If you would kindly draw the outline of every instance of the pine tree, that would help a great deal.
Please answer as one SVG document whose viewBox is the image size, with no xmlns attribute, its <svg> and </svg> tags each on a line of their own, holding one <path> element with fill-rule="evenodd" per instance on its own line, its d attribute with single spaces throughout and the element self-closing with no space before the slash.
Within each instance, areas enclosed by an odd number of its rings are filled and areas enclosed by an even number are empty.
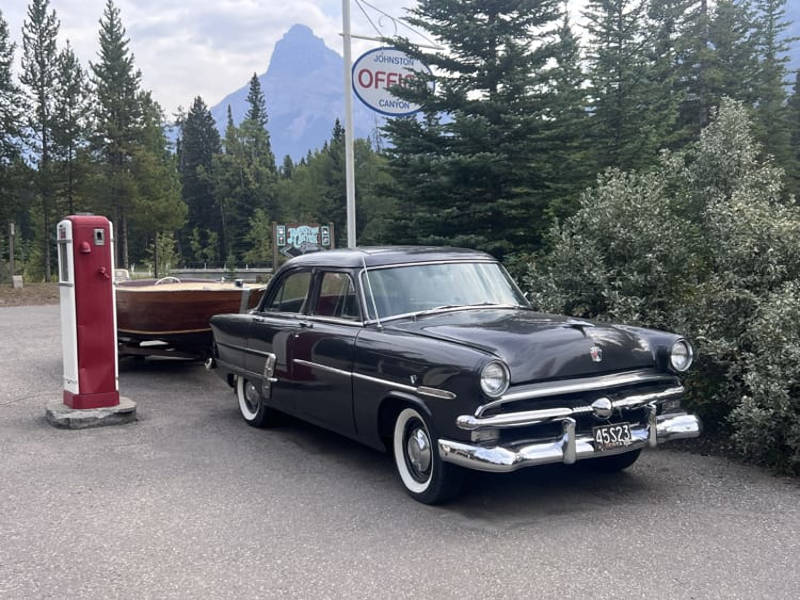
<svg viewBox="0 0 800 600">
<path fill-rule="evenodd" d="M 248 110 L 246 114 L 246 119 L 254 122 L 262 128 L 266 128 L 268 121 L 265 97 L 264 97 L 259 80 L 254 72 L 250 80 L 248 94 L 246 100 L 248 104 Z"/>
<path fill-rule="evenodd" d="M 53 105 L 58 72 L 56 42 L 59 28 L 59 24 L 54 11 L 49 11 L 49 0 L 32 0 L 28 7 L 26 18 L 23 28 L 23 49 L 21 81 L 26 88 L 32 108 L 28 115 L 27 126 L 32 135 L 31 150 L 37 161 L 36 183 L 41 205 L 41 226 L 38 242 L 42 249 L 45 279 L 49 281 L 51 274 L 51 227 L 54 217 L 54 201 L 51 169 L 52 151 L 52 134 L 54 119 L 54 110 Z"/>
<path fill-rule="evenodd" d="M 260 210 L 267 218 L 277 220 L 278 214 L 274 188 L 277 180 L 277 170 L 266 125 L 268 121 L 265 100 L 258 80 L 255 74 L 251 79 L 247 101 L 249 105 L 246 118 L 236 128 L 229 106 L 223 153 L 214 157 L 213 166 L 214 194 L 220 210 L 220 221 L 224 225 L 219 237 L 221 245 L 222 255 L 237 260 L 253 257 L 248 237 L 252 229 L 255 211 Z"/>
<path fill-rule="evenodd" d="M 294 166 L 289 177 L 281 177 L 274 187 L 280 216 L 289 222 L 334 223 L 337 246 L 343 244 L 346 237 L 346 194 L 344 176 L 344 131 L 338 120 L 334 124 L 331 139 L 326 142 L 321 149 L 311 152 Z M 374 151 L 368 139 L 356 139 L 354 145 L 356 195 L 358 199 L 357 224 L 358 238 L 361 244 L 385 244 L 394 242 L 389 232 L 395 212 L 391 198 L 384 196 L 383 191 L 392 188 L 384 158 Z M 265 221 L 261 217 L 251 220 L 251 241 L 257 235 L 254 231 L 264 231 Z"/>
<path fill-rule="evenodd" d="M 548 126 L 543 137 L 541 148 L 548 158 L 543 163 L 548 169 L 547 179 L 553 199 L 547 212 L 551 217 L 564 218 L 574 212 L 580 192 L 592 182 L 596 172 L 588 134 L 587 92 L 584 88 L 585 77 L 581 65 L 581 54 L 579 41 L 572 28 L 565 5 L 563 20 L 557 32 L 558 40 L 555 46 L 554 66 L 549 74 L 548 90 L 551 103 L 548 113 Z"/>
<path fill-rule="evenodd" d="M 709 110 L 715 111 L 725 96 L 743 102 L 749 106 L 754 106 L 758 100 L 757 78 L 760 69 L 757 49 L 758 37 L 754 29 L 754 15 L 748 0 L 718 0 L 709 27 L 709 43 L 712 50 L 710 54 L 707 75 Z"/>
<path fill-rule="evenodd" d="M 788 73 L 787 69 L 789 44 L 797 40 L 785 36 L 788 24 L 785 18 L 785 0 L 755 0 L 756 11 L 755 32 L 760 63 L 755 82 L 758 99 L 755 122 L 756 134 L 764 146 L 765 151 L 774 156 L 781 166 L 793 171 L 791 147 L 791 134 L 787 121 L 787 108 L 785 104 L 787 97 L 786 88 Z"/>
<path fill-rule="evenodd" d="M 290 179 L 292 175 L 295 166 L 290 155 L 285 155 L 281 166 L 279 170 L 281 177 L 285 179 Z"/>
<path fill-rule="evenodd" d="M 136 187 L 130 219 L 132 247 L 138 243 L 138 255 L 143 258 L 151 247 L 154 269 L 158 269 L 160 263 L 169 260 L 164 248 L 172 248 L 174 232 L 182 228 L 186 221 L 187 208 L 181 197 L 181 190 L 176 157 L 170 152 L 163 126 L 164 118 L 161 108 L 148 93 L 141 93 L 139 100 L 142 110 L 142 125 L 138 143 L 135 148 L 131 168 Z M 176 262 L 172 260 L 172 266 L 176 266 Z"/>
<path fill-rule="evenodd" d="M 141 122 L 141 108 L 138 97 L 141 75 L 134 65 L 134 58 L 128 47 L 129 41 L 121 21 L 120 11 L 111 0 L 107 0 L 100 23 L 99 40 L 100 45 L 99 62 L 91 64 L 92 78 L 95 90 L 95 99 L 93 148 L 101 162 L 105 183 L 103 183 L 105 204 L 111 212 L 115 227 L 116 265 L 128 267 L 128 220 L 135 198 L 135 183 L 132 179 L 130 165 L 138 139 Z"/>
<path fill-rule="evenodd" d="M 317 179 L 320 190 L 319 201 L 314 208 L 314 219 L 320 223 L 334 223 L 336 242 L 338 246 L 346 245 L 346 221 L 347 217 L 346 202 L 345 150 L 344 145 L 345 131 L 337 117 L 331 133 L 331 139 L 327 142 L 318 156 L 312 168 L 317 171 Z M 356 196 L 360 198 L 359 187 L 360 182 L 356 181 Z"/>
<path fill-rule="evenodd" d="M 422 118 L 400 118 L 390 121 L 385 129 L 392 146 L 387 152 L 397 185 L 393 192 L 398 202 L 398 225 L 393 240 L 432 244 L 452 244 L 485 249 L 498 255 L 536 247 L 546 226 L 544 217 L 549 200 L 540 165 L 539 139 L 547 108 L 543 95 L 545 68 L 553 54 L 551 29 L 560 14 L 558 0 L 508 0 L 501 2 L 486 0 L 426 0 L 410 11 L 409 23 L 430 35 L 444 49 L 428 52 L 400 38 L 395 43 L 412 56 L 431 66 L 437 72 L 435 91 L 428 86 L 429 78 L 417 75 L 418 84 L 399 89 L 395 94 L 424 105 Z"/>
<path fill-rule="evenodd" d="M 682 76 L 682 61 L 686 46 L 686 34 L 692 29 L 691 24 L 687 19 L 692 13 L 691 8 L 694 0 L 650 0 L 647 9 L 647 19 L 649 34 L 646 48 L 648 65 L 646 82 L 648 101 L 652 111 L 657 117 L 653 122 L 658 143 L 658 149 L 666 148 L 674 149 L 684 146 L 693 136 L 693 131 L 680 122 L 680 112 L 689 94 L 686 80 Z"/>
<path fill-rule="evenodd" d="M 59 53 L 58 62 L 57 80 L 54 99 L 53 154 L 58 161 L 59 175 L 59 186 L 66 205 L 62 212 L 74 215 L 76 203 L 76 191 L 87 168 L 84 152 L 88 139 L 89 116 L 90 110 L 88 82 L 86 75 L 68 42 L 66 47 Z"/>
<path fill-rule="evenodd" d="M 687 0 L 684 10 L 684 26 L 683 31 L 677 42 L 678 59 L 677 74 L 684 97 L 680 110 L 678 126 L 687 139 L 694 139 L 709 122 L 713 103 L 710 97 L 709 69 L 713 50 L 710 44 L 710 32 L 711 12 L 708 0 Z"/>
<path fill-rule="evenodd" d="M 676 67 L 680 89 L 684 91 L 679 120 L 679 130 L 687 141 L 697 137 L 702 129 L 709 123 L 724 97 L 736 99 L 754 107 L 758 102 L 759 92 L 759 67 L 757 24 L 750 0 L 720 0 L 714 3 L 707 0 L 687 0 L 682 31 L 677 43 L 679 61 Z"/>
<path fill-rule="evenodd" d="M 244 253 L 242 259 L 247 264 L 271 264 L 273 260 L 272 241 L 272 219 L 263 209 L 259 208 L 254 211 L 249 221 L 248 228 L 245 233 L 245 240 L 247 245 L 247 249 Z"/>
<path fill-rule="evenodd" d="M 19 155 L 23 128 L 23 114 L 24 98 L 22 93 L 13 78 L 12 67 L 14 60 L 15 44 L 10 40 L 7 22 L 6 22 L 0 10 L 0 169 L 6 167 L 13 159 Z M 0 185 L 0 190 L 4 186 Z"/>
<path fill-rule="evenodd" d="M 274 155 L 271 148 L 270 136 L 267 129 L 268 119 L 265 99 L 258 79 L 254 73 L 251 79 L 247 98 L 248 108 L 245 119 L 239 127 L 242 138 L 253 162 L 261 162 L 273 180 L 277 172 Z"/>
<path fill-rule="evenodd" d="M 648 57 L 645 50 L 650 43 L 645 26 L 645 4 L 643 0 L 590 0 L 584 15 L 588 22 L 587 28 L 590 35 L 588 58 L 591 88 L 593 123 L 593 143 L 600 166 L 612 166 L 624 169 L 638 168 L 653 163 L 659 150 L 661 124 L 672 119 L 672 115 L 662 109 L 655 113 L 651 105 Z"/>
<path fill-rule="evenodd" d="M 220 257 L 227 256 L 219 245 L 224 226 L 220 208 L 214 193 L 214 187 L 212 163 L 214 155 L 221 153 L 221 141 L 214 119 L 202 98 L 198 96 L 194 100 L 187 114 L 181 130 L 181 143 L 180 172 L 182 187 L 182 197 L 188 208 L 187 233 L 198 230 L 206 239 L 201 243 L 211 245 L 211 239 L 208 232 L 214 232 L 215 256 Z M 190 258 L 199 259 L 195 256 Z"/>
<path fill-rule="evenodd" d="M 239 130 L 236 126 L 233 120 L 231 106 L 228 105 L 227 110 L 225 135 L 224 137 L 223 144 L 224 154 L 231 156 L 240 156 L 242 152 L 242 142 Z"/>
<path fill-rule="evenodd" d="M 795 81 L 792 94 L 789 99 L 787 105 L 787 126 L 790 136 L 790 145 L 791 153 L 789 165 L 787 188 L 789 192 L 794 194 L 796 198 L 800 198 L 800 70 L 795 74 Z"/>
<path fill-rule="evenodd" d="M 13 166 L 20 156 L 20 148 L 23 131 L 23 112 L 24 98 L 21 91 L 14 81 L 12 73 L 15 45 L 9 38 L 8 26 L 0 10 L 0 224 L 12 218 L 19 206 L 15 192 L 17 187 L 13 181 L 14 170 Z"/>
<path fill-rule="evenodd" d="M 245 155 L 240 129 L 235 126 L 229 104 L 227 111 L 227 123 L 223 144 L 223 150 L 212 157 L 212 181 L 214 198 L 218 207 L 221 231 L 218 239 L 221 241 L 220 256 L 239 258 L 246 249 L 246 233 L 250 216 L 254 210 L 249 200 L 250 176 L 247 166 L 248 161 Z"/>
</svg>

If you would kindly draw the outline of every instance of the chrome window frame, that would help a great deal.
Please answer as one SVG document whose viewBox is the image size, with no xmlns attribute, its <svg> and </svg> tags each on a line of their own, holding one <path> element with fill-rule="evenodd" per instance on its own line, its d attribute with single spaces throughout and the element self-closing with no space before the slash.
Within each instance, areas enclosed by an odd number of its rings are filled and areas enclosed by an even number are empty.
<svg viewBox="0 0 800 600">
<path fill-rule="evenodd" d="M 276 315 L 289 317 L 299 315 L 306 316 L 304 311 L 308 308 L 309 298 L 314 287 L 314 267 L 299 266 L 288 270 L 276 281 L 276 291 L 290 277 L 297 274 L 308 273 L 310 277 L 308 290 L 299 311 L 297 312 L 275 311 L 266 310 L 266 305 L 271 303 L 277 292 L 268 288 L 269 294 L 265 293 L 262 301 L 257 308 L 253 310 L 253 314 L 268 315 Z"/>
<path fill-rule="evenodd" d="M 310 312 L 304 315 L 307 319 L 323 322 L 329 322 L 339 324 L 347 324 L 363 326 L 365 322 L 364 317 L 365 313 L 362 306 L 359 291 L 356 285 L 356 280 L 353 276 L 352 269 L 347 269 L 332 267 L 313 267 L 313 274 L 318 280 L 313 287 L 318 301 L 322 284 L 322 280 L 326 273 L 337 273 L 344 274 L 350 279 L 357 301 L 360 314 L 360 318 L 354 319 L 346 319 L 338 317 L 333 317 L 325 315 L 316 315 Z M 314 311 L 314 306 L 309 308 Z"/>
</svg>

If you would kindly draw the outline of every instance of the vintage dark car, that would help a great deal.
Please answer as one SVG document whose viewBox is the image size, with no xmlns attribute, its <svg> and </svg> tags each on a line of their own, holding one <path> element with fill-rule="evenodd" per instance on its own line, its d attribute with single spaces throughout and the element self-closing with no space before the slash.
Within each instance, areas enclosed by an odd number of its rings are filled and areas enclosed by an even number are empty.
<svg viewBox="0 0 800 600">
<path fill-rule="evenodd" d="M 401 482 L 412 497 L 427 504 L 443 501 L 458 492 L 465 468 L 502 473 L 530 466 L 587 460 L 601 470 L 621 470 L 635 463 L 642 449 L 674 439 L 699 436 L 700 419 L 681 410 L 682 385 L 679 376 L 692 366 L 693 348 L 678 334 L 595 322 L 535 312 L 501 264 L 486 253 L 463 249 L 408 247 L 384 247 L 326 251 L 293 258 L 276 273 L 257 308 L 248 313 L 219 315 L 210 319 L 214 338 L 213 357 L 207 363 L 235 389 L 241 413 L 248 424 L 262 428 L 273 423 L 277 411 L 291 414 L 377 448 L 391 450 Z"/>
</svg>

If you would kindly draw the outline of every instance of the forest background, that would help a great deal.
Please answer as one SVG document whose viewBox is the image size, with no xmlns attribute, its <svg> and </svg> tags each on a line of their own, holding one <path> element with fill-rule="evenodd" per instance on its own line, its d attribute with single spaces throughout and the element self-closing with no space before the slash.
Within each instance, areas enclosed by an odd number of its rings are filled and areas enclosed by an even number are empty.
<svg viewBox="0 0 800 600">
<path fill-rule="evenodd" d="M 407 20 L 442 47 L 428 51 L 401 39 L 391 41 L 434 68 L 435 92 L 424 83 L 396 92 L 424 106 L 420 115 L 388 121 L 380 148 L 371 140 L 356 140 L 357 226 L 359 244 L 444 244 L 484 249 L 505 261 L 538 308 L 682 331 L 699 349 L 690 400 L 717 432 L 750 457 L 793 472 L 800 467 L 800 356 L 800 322 L 799 281 L 800 220 L 795 199 L 800 187 L 800 75 L 788 71 L 788 54 L 798 41 L 787 36 L 786 0 L 587 0 L 581 28 L 570 22 L 564 3 L 558 0 L 421 0 Z M 273 156 L 268 130 L 269 104 L 255 75 L 251 78 L 246 119 L 236 125 L 230 117 L 221 136 L 204 100 L 198 96 L 174 121 L 180 133 L 174 147 L 164 134 L 169 121 L 141 82 L 119 9 L 109 0 L 99 21 L 97 61 L 82 65 L 68 44 L 59 44 L 59 21 L 48 0 L 30 0 L 20 48 L 15 48 L 0 12 L 0 278 L 8 277 L 6 222 L 16 223 L 15 265 L 30 280 L 50 280 L 54 272 L 54 224 L 64 215 L 86 210 L 106 215 L 114 222 L 117 266 L 160 264 L 158 275 L 175 266 L 270 264 L 272 222 L 333 222 L 340 246 L 346 230 L 343 129 L 333 121 L 329 141 L 297 162 Z M 17 77 L 12 64 L 19 51 L 22 69 Z"/>
</svg>

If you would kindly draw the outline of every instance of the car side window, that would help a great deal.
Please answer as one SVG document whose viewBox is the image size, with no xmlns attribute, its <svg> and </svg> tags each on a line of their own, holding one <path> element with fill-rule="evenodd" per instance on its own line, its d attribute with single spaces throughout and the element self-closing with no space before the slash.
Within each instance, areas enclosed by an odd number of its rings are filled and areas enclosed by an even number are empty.
<svg viewBox="0 0 800 600">
<path fill-rule="evenodd" d="M 322 276 L 319 293 L 313 313 L 314 315 L 332 317 L 351 320 L 360 320 L 360 312 L 353 282 L 351 278 L 347 273 L 335 272 L 325 272 Z"/>
<path fill-rule="evenodd" d="M 278 289 L 264 309 L 265 311 L 272 312 L 300 313 L 302 310 L 309 291 L 311 280 L 311 271 L 303 271 L 290 274 L 281 281 Z"/>
</svg>

